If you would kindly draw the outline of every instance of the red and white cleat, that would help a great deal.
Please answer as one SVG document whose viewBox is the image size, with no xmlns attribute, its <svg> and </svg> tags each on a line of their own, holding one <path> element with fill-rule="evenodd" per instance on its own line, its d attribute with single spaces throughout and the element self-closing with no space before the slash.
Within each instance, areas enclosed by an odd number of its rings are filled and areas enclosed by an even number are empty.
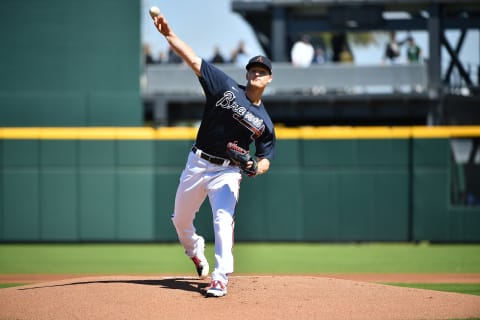
<svg viewBox="0 0 480 320">
<path fill-rule="evenodd" d="M 227 285 L 218 280 L 213 280 L 210 287 L 206 292 L 206 296 L 209 297 L 222 297 L 226 295 L 227 293 Z"/>
</svg>

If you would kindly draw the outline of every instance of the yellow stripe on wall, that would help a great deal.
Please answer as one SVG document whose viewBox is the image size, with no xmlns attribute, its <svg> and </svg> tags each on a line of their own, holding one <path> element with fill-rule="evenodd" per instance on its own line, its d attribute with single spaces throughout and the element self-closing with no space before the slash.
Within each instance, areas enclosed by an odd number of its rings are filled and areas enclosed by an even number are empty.
<svg viewBox="0 0 480 320">
<path fill-rule="evenodd" d="M 144 127 L 79 127 L 57 128 L 5 128 L 0 128 L 0 139 L 27 139 L 62 140 L 152 140 L 156 139 L 161 140 L 179 140 L 194 139 L 197 132 L 197 128 L 177 127 L 155 129 Z"/>
<path fill-rule="evenodd" d="M 381 139 L 390 138 L 388 139 L 396 138 L 403 139 L 411 137 L 412 131 L 412 127 L 305 127 L 300 129 L 300 138 L 305 139 Z"/>
<path fill-rule="evenodd" d="M 300 129 L 298 138 L 303 139 L 395 139 L 418 138 L 444 138 L 463 137 L 480 136 L 480 126 L 438 126 L 434 127 L 418 126 L 410 127 L 305 127 Z"/>
<path fill-rule="evenodd" d="M 195 139 L 198 128 L 182 127 L 166 127 L 157 129 L 145 127 L 50 127 L 26 127 L 22 128 L 4 127 L 0 129 L 0 139 L 12 139 L 67 140 L 190 140 Z M 306 127 L 290 128 L 280 127 L 276 128 L 277 138 L 282 139 L 379 139 L 433 138 L 476 137 L 480 137 L 480 126 L 437 126 L 433 127 L 419 126 L 411 127 Z"/>
<path fill-rule="evenodd" d="M 443 127 L 427 127 L 421 126 L 423 127 L 413 127 L 412 137 L 417 138 L 432 138 L 455 137 L 480 137 L 480 126 L 465 126 Z"/>
</svg>

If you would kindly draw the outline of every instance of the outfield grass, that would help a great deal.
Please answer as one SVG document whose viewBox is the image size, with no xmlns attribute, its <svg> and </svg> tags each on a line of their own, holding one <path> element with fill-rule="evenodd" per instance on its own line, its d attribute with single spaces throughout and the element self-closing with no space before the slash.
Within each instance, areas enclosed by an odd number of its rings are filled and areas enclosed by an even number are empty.
<svg viewBox="0 0 480 320">
<path fill-rule="evenodd" d="M 236 273 L 278 274 L 285 273 L 291 274 L 322 273 L 480 273 L 480 245 L 376 244 L 315 244 L 293 243 L 240 243 L 235 245 Z M 0 244 L 0 273 L 7 274 L 71 273 L 78 274 L 179 274 L 191 272 L 191 265 L 179 244 Z M 213 264 L 213 244 L 208 243 L 206 253 L 207 257 Z"/>
<path fill-rule="evenodd" d="M 252 246 L 246 245 L 235 252 L 239 271 L 250 273 L 260 272 L 265 273 L 476 273 L 480 272 L 480 245 L 445 245 L 383 244 L 257 244 Z"/>
</svg>

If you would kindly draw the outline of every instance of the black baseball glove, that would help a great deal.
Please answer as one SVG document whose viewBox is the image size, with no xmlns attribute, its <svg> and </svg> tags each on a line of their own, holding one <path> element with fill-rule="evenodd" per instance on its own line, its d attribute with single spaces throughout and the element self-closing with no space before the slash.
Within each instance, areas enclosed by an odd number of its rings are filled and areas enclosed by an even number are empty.
<svg viewBox="0 0 480 320">
<path fill-rule="evenodd" d="M 258 164 L 256 160 L 252 158 L 248 150 L 243 149 L 242 147 L 238 146 L 236 142 L 229 142 L 227 145 L 227 154 L 232 162 L 241 168 L 242 172 L 251 177 L 255 176 L 257 174 Z M 252 161 L 252 165 L 248 168 L 248 162 Z"/>
</svg>

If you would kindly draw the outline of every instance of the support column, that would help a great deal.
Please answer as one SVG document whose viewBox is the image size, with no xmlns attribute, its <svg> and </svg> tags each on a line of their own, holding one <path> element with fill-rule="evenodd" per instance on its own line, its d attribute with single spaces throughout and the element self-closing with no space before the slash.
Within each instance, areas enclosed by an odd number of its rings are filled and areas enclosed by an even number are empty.
<svg viewBox="0 0 480 320">
<path fill-rule="evenodd" d="M 441 74 L 441 42 L 443 29 L 442 22 L 442 14 L 441 10 L 442 8 L 440 4 L 432 3 L 428 12 L 430 16 L 428 20 L 427 25 L 429 36 L 429 48 L 428 71 L 429 94 L 434 97 L 438 97 L 440 93 L 442 83 Z"/>
<path fill-rule="evenodd" d="M 286 32 L 287 28 L 286 16 L 286 12 L 285 8 L 281 7 L 274 7 L 273 12 L 271 40 L 270 48 L 272 53 L 272 57 L 269 57 L 275 62 L 287 62 L 287 51 L 286 44 L 287 36 Z"/>
<path fill-rule="evenodd" d="M 167 100 L 165 97 L 161 96 L 156 96 L 153 101 L 154 105 L 153 106 L 153 125 L 155 128 L 168 125 L 169 123 L 168 106 Z"/>
</svg>

